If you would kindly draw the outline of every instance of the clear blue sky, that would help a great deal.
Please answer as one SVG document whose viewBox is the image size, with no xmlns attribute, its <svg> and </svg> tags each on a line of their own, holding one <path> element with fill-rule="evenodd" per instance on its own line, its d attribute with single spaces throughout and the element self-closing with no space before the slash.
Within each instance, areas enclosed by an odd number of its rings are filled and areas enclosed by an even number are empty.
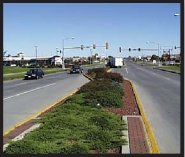
<svg viewBox="0 0 185 157">
<path fill-rule="evenodd" d="M 15 55 L 20 52 L 24 52 L 26 56 L 35 56 L 35 45 L 38 45 L 38 56 L 48 56 L 56 54 L 56 47 L 62 50 L 62 39 L 69 37 L 75 37 L 75 40 L 65 40 L 65 47 L 79 46 L 82 44 L 85 46 L 92 46 L 93 44 L 100 45 L 105 45 L 106 40 L 109 44 L 109 49 L 105 51 L 105 48 L 98 48 L 92 51 L 95 53 L 117 56 L 123 56 L 150 55 L 158 52 L 142 51 L 131 51 L 133 52 L 124 51 L 120 54 L 118 50 L 120 46 L 124 48 L 157 48 L 157 45 L 153 44 L 146 44 L 146 41 L 158 42 L 162 45 L 180 46 L 180 16 L 174 16 L 174 13 L 180 13 L 180 3 L 114 3 L 96 3 L 72 3 L 74 4 L 66 3 L 27 3 L 23 4 L 19 3 L 4 3 L 3 12 L 4 10 L 3 22 L 4 50 L 8 50 L 7 54 Z M 76 50 L 65 50 L 65 56 L 90 56 L 90 50 L 85 48 L 82 52 L 80 49 Z"/>
</svg>

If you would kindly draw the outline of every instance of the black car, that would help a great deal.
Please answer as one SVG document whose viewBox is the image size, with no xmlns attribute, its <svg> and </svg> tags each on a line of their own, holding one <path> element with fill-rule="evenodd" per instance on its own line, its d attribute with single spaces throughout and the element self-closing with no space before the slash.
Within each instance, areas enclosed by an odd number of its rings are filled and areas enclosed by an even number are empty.
<svg viewBox="0 0 185 157">
<path fill-rule="evenodd" d="M 36 79 L 43 78 L 44 74 L 45 73 L 41 70 L 43 69 L 36 68 L 35 69 L 31 69 L 28 71 L 27 72 L 24 77 L 26 79 Z"/>
<path fill-rule="evenodd" d="M 78 65 L 73 65 L 70 71 L 70 74 L 77 73 L 83 73 L 83 69 Z"/>
</svg>

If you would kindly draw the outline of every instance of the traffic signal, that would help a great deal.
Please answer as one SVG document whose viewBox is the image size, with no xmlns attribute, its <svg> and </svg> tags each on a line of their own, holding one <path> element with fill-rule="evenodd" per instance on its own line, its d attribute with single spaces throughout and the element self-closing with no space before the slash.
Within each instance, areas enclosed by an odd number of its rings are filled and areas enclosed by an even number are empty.
<svg viewBox="0 0 185 157">
<path fill-rule="evenodd" d="M 96 49 L 96 45 L 94 43 L 93 45 L 93 49 Z"/>
<path fill-rule="evenodd" d="M 108 42 L 106 42 L 106 46 L 105 44 L 106 49 L 108 49 Z"/>
<path fill-rule="evenodd" d="M 138 52 L 139 51 L 142 49 L 138 48 Z"/>
<path fill-rule="evenodd" d="M 175 50 L 177 48 L 175 45 Z"/>
<path fill-rule="evenodd" d="M 119 52 L 121 52 L 121 47 L 119 47 Z"/>
<path fill-rule="evenodd" d="M 82 44 L 81 46 L 81 50 L 83 50 L 84 46 Z"/>
<path fill-rule="evenodd" d="M 129 51 L 131 51 L 131 48 L 129 48 Z"/>
</svg>

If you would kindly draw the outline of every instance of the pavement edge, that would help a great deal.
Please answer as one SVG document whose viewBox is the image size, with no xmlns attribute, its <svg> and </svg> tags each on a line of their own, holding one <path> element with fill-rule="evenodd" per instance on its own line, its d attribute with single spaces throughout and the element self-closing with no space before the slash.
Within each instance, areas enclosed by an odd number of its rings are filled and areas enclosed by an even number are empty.
<svg viewBox="0 0 185 157">
<path fill-rule="evenodd" d="M 159 145 L 158 147 L 157 141 L 152 130 L 150 123 L 148 120 L 142 104 L 137 93 L 134 83 L 130 80 L 129 81 L 131 84 L 134 92 L 135 98 L 136 96 L 136 101 L 138 105 L 139 109 L 141 113 L 142 118 L 145 125 L 146 130 L 148 138 L 149 138 L 150 143 L 149 147 L 150 145 L 150 152 L 153 154 L 159 154 L 160 152 Z"/>
</svg>

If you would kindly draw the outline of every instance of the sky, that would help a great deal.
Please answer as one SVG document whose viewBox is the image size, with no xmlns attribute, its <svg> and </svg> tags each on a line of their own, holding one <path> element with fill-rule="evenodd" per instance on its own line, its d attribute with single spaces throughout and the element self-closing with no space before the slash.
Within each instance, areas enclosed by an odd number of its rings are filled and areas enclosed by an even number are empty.
<svg viewBox="0 0 185 157">
<path fill-rule="evenodd" d="M 117 57 L 138 56 L 143 56 L 155 54 L 158 55 L 158 51 L 128 51 L 127 48 L 136 49 L 140 48 L 143 49 L 152 48 L 157 49 L 158 47 L 157 43 L 159 43 L 161 47 L 167 49 L 176 46 L 180 46 L 180 16 L 174 16 L 175 13 L 180 13 L 180 3 L 3 3 L 3 47 L 4 51 L 7 51 L 6 55 L 8 54 L 15 55 L 20 52 L 24 52 L 26 56 L 35 56 L 36 50 L 35 46 L 37 46 L 37 56 L 46 56 L 57 55 L 56 49 L 61 50 L 63 47 L 63 40 L 64 42 L 64 48 L 70 47 L 91 46 L 94 44 L 97 46 L 104 46 L 107 41 L 109 45 L 109 49 L 107 50 L 103 47 L 97 47 L 96 49 L 92 49 L 93 54 L 97 53 L 101 56 L 109 56 L 109 55 Z M 81 56 L 91 56 L 91 51 L 89 48 L 83 49 L 85 50 L 77 49 L 64 50 L 65 57 Z M 119 53 L 119 47 L 122 47 L 123 51 Z M 177 50 L 173 53 L 178 53 Z"/>
</svg>

